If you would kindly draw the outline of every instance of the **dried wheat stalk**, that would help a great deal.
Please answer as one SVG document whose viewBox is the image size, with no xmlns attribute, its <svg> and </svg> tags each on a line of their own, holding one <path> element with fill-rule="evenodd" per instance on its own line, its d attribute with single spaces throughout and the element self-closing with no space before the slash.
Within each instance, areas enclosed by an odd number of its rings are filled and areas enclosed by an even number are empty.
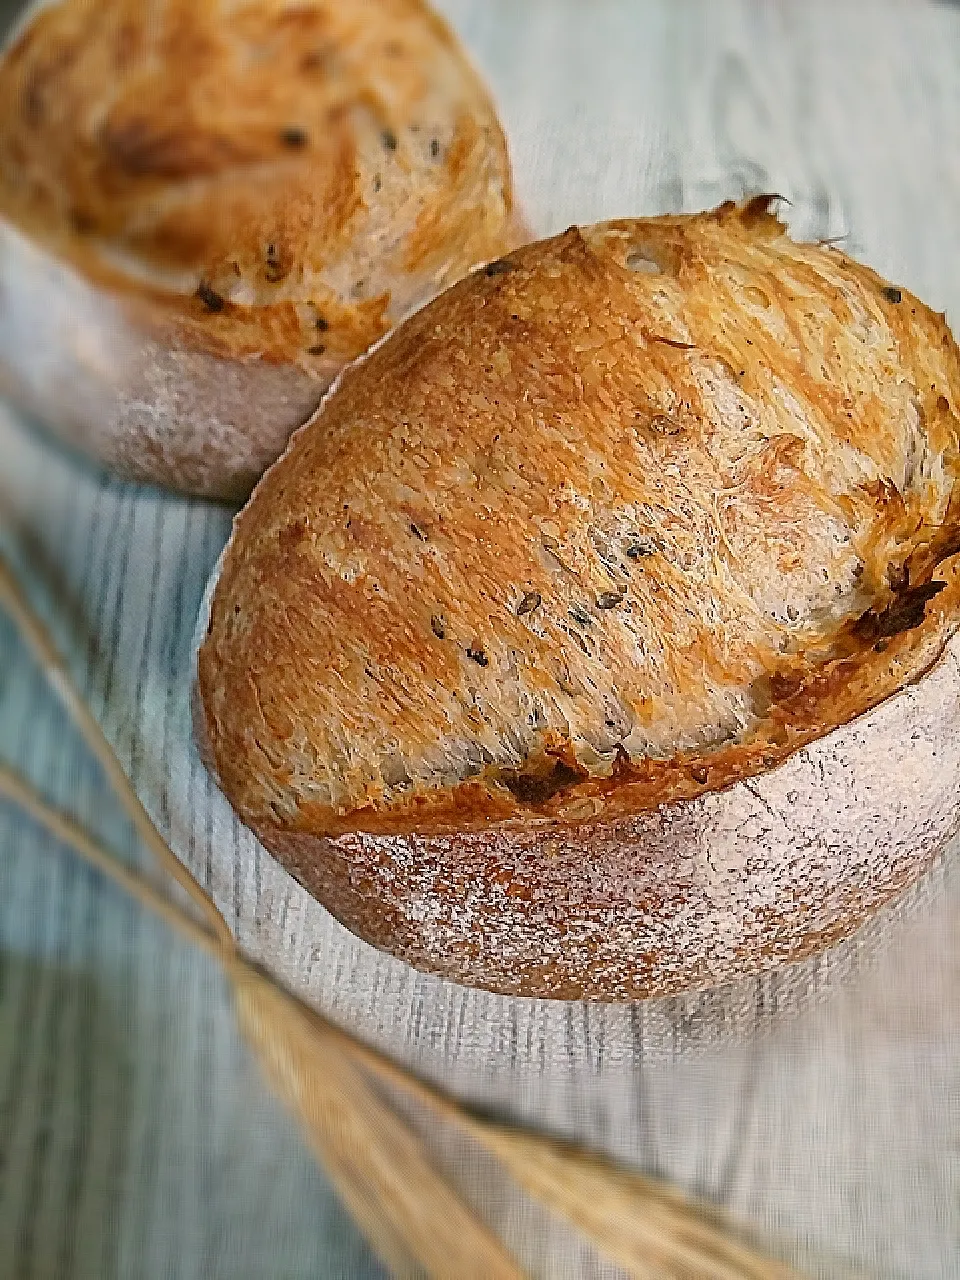
<svg viewBox="0 0 960 1280">
<path fill-rule="evenodd" d="M 340 1038 L 304 1014 L 286 993 L 248 965 L 235 962 L 230 968 L 241 1029 L 256 1050 L 269 1078 L 305 1122 L 307 1135 L 341 1197 L 380 1256 L 394 1275 L 458 1276 L 468 1280 L 510 1280 L 523 1274 L 504 1249 L 428 1163 L 416 1136 L 373 1089 L 344 1052 Z"/>
<path fill-rule="evenodd" d="M 0 601 L 35 654 L 53 688 L 93 752 L 142 839 L 200 910 L 202 921 L 164 897 L 105 850 L 71 819 L 55 811 L 13 771 L 0 764 L 0 793 L 50 830 L 60 841 L 221 962 L 232 983 L 239 1022 L 277 1092 L 296 1110 L 316 1155 L 373 1248 L 394 1275 L 501 1279 L 523 1274 L 503 1247 L 431 1165 L 418 1138 L 370 1085 L 369 1076 L 414 1095 L 439 1118 L 458 1126 L 503 1163 L 521 1187 L 586 1235 L 600 1252 L 639 1280 L 785 1280 L 796 1273 L 743 1245 L 720 1215 L 661 1184 L 544 1137 L 481 1120 L 304 1005 L 241 954 L 226 923 L 210 897 L 171 850 L 144 809 L 95 718 L 78 693 L 47 632 L 26 599 L 11 570 L 0 555 Z"/>
</svg>

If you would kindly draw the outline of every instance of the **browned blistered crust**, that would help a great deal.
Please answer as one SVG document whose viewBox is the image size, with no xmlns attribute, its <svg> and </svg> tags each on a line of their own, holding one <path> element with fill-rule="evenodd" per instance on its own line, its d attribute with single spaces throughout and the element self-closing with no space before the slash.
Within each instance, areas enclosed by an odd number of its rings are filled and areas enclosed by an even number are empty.
<svg viewBox="0 0 960 1280">
<path fill-rule="evenodd" d="M 36 16 L 5 56 L 0 73 L 0 212 L 90 279 L 127 299 L 139 322 L 171 340 L 227 357 L 256 356 L 300 365 L 323 379 L 378 338 L 408 307 L 518 241 L 505 143 L 491 103 L 446 26 L 419 0 L 249 0 L 238 4 L 215 0 L 64 0 Z"/>
<path fill-rule="evenodd" d="M 601 224 L 523 248 L 457 285 L 406 323 L 344 380 L 241 514 L 223 565 L 198 666 L 202 730 L 217 778 L 242 817 L 315 894 L 358 933 L 420 965 L 505 991 L 621 998 L 706 979 L 678 961 L 673 979 L 637 956 L 607 975 L 555 957 L 540 977 L 530 970 L 530 938 L 517 965 L 491 957 L 489 938 L 503 951 L 510 912 L 549 899 L 549 942 L 575 934 L 573 918 L 607 929 L 583 877 L 606 874 L 601 896 L 616 897 L 618 868 L 648 848 L 649 903 L 680 905 L 685 892 L 657 878 L 679 855 L 668 834 L 642 831 L 763 774 L 912 683 L 937 663 L 960 619 L 959 355 L 942 316 L 833 248 L 794 244 L 761 199 L 707 214 Z M 750 955 L 794 957 L 840 933 L 897 887 L 906 861 L 871 884 L 853 884 L 835 922 L 748 947 Z M 467 897 L 472 870 L 485 887 L 473 943 L 461 920 L 444 933 L 436 920 Z"/>
</svg>

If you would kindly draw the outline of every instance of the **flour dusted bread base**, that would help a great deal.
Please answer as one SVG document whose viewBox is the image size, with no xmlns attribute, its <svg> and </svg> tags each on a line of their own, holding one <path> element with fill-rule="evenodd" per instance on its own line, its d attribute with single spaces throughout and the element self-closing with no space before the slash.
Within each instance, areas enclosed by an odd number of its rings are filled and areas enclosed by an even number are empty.
<svg viewBox="0 0 960 1280">
<path fill-rule="evenodd" d="M 792 242 L 761 199 L 700 215 L 600 224 L 524 248 L 460 283 L 407 322 L 345 377 L 242 512 L 222 564 L 198 661 L 198 738 L 224 792 L 261 841 L 351 930 L 416 965 L 461 981 L 516 995 L 623 1000 L 711 984 L 800 957 L 846 936 L 923 869 L 956 829 L 960 753 L 957 634 L 960 617 L 960 356 L 942 317 L 839 252 Z"/>
<path fill-rule="evenodd" d="M 109 294 L 28 239 L 11 224 L 0 220 L 0 391 L 62 440 L 120 476 L 234 501 L 247 495 L 263 471 L 281 452 L 291 432 L 309 417 L 321 398 L 326 382 L 297 367 L 254 359 L 229 360 L 172 338 L 169 324 L 144 301 Z"/>
</svg>

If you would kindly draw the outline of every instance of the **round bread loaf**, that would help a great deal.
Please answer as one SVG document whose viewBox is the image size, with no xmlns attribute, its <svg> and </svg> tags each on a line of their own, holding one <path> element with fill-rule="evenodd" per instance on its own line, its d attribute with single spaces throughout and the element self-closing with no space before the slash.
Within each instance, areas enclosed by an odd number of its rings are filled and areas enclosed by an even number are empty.
<svg viewBox="0 0 960 1280">
<path fill-rule="evenodd" d="M 446 26 L 419 0 L 158 0 L 61 0 L 33 15 L 0 63 L 0 388 L 62 436 L 122 474 L 216 497 L 243 496 L 314 408 L 337 372 L 407 312 L 476 265 L 519 243 L 506 147 L 491 101 Z"/>
<path fill-rule="evenodd" d="M 357 935 L 419 967 L 465 983 L 515 995 L 619 1000 L 672 993 L 797 959 L 846 935 L 919 874 L 957 829 L 960 768 L 960 355 L 942 317 L 836 249 L 792 242 L 763 197 L 708 213 L 578 227 L 494 262 L 443 294 L 350 370 L 258 488 L 227 546 L 198 663 L 197 729 L 202 751 L 239 815 L 310 893 Z"/>
</svg>

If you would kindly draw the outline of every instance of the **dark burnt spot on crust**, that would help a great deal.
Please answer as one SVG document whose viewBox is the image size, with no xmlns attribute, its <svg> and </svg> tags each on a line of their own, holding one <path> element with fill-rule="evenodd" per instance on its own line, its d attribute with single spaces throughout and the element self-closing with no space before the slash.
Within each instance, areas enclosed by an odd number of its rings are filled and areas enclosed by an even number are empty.
<svg viewBox="0 0 960 1280">
<path fill-rule="evenodd" d="M 309 137 L 305 129 L 299 126 L 287 126 L 281 130 L 280 139 L 283 145 L 292 149 L 303 149 L 308 143 Z"/>
<path fill-rule="evenodd" d="M 516 268 L 508 259 L 502 258 L 489 263 L 484 269 L 484 274 L 488 277 L 493 277 L 510 273 Z"/>
<path fill-rule="evenodd" d="M 223 311 L 226 305 L 226 300 L 205 281 L 200 281 L 195 294 L 208 310 L 213 313 L 219 313 Z"/>
<path fill-rule="evenodd" d="M 445 621 L 442 615 L 433 615 L 431 618 L 431 629 L 435 637 L 440 640 L 446 639 L 446 626 Z"/>
<path fill-rule="evenodd" d="M 69 217 L 71 228 L 79 235 L 86 235 L 92 233 L 96 228 L 96 222 L 92 215 L 81 209 L 75 209 L 70 212 Z"/>
<path fill-rule="evenodd" d="M 910 574 L 908 565 L 889 564 L 887 571 L 887 581 L 890 589 L 896 593 L 902 593 L 909 585 Z"/>
<path fill-rule="evenodd" d="M 680 350 L 692 350 L 696 349 L 696 344 L 686 342 L 670 338 L 666 336 L 657 334 L 651 334 L 649 339 L 653 342 L 668 346 Z"/>
<path fill-rule="evenodd" d="M 518 605 L 516 612 L 518 617 L 522 617 L 538 609 L 542 603 L 542 598 L 539 592 L 534 591 L 530 591 L 523 596 Z"/>
<path fill-rule="evenodd" d="M 559 793 L 583 781 L 587 776 L 583 770 L 574 768 L 562 761 L 557 760 L 549 772 L 535 771 L 505 771 L 499 774 L 497 780 L 510 791 L 519 804 L 526 806 L 540 806 L 552 799 Z"/>
<path fill-rule="evenodd" d="M 745 225 L 750 225 L 771 214 L 772 208 L 776 203 L 790 204 L 790 200 L 778 193 L 762 193 L 751 198 L 741 207 L 740 214 L 742 220 Z"/>
<path fill-rule="evenodd" d="M 882 291 L 884 298 L 889 302 L 893 304 L 899 304 L 902 300 L 902 290 L 894 286 L 885 286 Z"/>
<path fill-rule="evenodd" d="M 388 151 L 396 151 L 398 146 L 398 139 L 396 133 L 389 129 L 382 131 L 381 137 L 384 148 Z"/>
<path fill-rule="evenodd" d="M 803 688 L 804 680 L 803 676 L 795 671 L 773 671 L 762 679 L 762 694 L 760 693 L 761 681 L 754 682 L 754 693 L 766 703 L 767 707 L 784 703 L 798 695 Z"/>
<path fill-rule="evenodd" d="M 947 583 L 935 580 L 904 589 L 881 611 L 870 610 L 861 616 L 854 625 L 853 633 L 865 643 L 870 644 L 884 638 L 892 637 L 920 626 L 923 621 L 926 604 L 947 587 Z"/>
<path fill-rule="evenodd" d="M 488 666 L 489 660 L 483 648 L 478 646 L 469 646 L 466 651 L 466 656 L 478 665 L 482 667 Z"/>
<path fill-rule="evenodd" d="M 649 557 L 655 554 L 655 548 L 651 541 L 638 535 L 628 537 L 623 553 L 631 560 L 637 560 Z"/>
<path fill-rule="evenodd" d="M 303 518 L 299 518 L 290 522 L 279 530 L 277 536 L 278 543 L 283 550 L 294 550 L 304 539 L 307 533 L 307 521 Z"/>
<path fill-rule="evenodd" d="M 674 436 L 680 434 L 683 430 L 683 426 L 672 417 L 664 414 L 658 414 L 651 418 L 648 424 L 651 430 L 662 436 Z"/>
<path fill-rule="evenodd" d="M 275 284 L 285 278 L 289 273 L 290 267 L 285 255 L 280 246 L 275 242 L 271 242 L 266 246 L 265 257 L 265 266 L 264 273 L 268 281 Z"/>
</svg>

